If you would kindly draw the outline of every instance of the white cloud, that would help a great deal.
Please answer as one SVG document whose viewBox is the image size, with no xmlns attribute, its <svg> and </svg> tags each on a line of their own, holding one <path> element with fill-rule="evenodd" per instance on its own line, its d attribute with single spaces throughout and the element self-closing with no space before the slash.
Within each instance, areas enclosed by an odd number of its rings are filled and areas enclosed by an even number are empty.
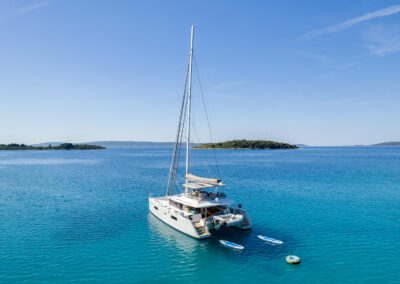
<svg viewBox="0 0 400 284">
<path fill-rule="evenodd" d="M 364 37 L 368 43 L 364 46 L 369 49 L 372 54 L 380 56 L 384 56 L 390 53 L 400 52 L 400 28 L 397 26 L 386 26 L 385 27 L 381 26 L 375 26 L 368 28 L 364 33 Z"/>
<path fill-rule="evenodd" d="M 324 28 L 316 30 L 305 35 L 304 34 L 304 38 L 310 38 L 318 36 L 325 34 L 337 32 L 351 27 L 352 26 L 357 24 L 363 22 L 376 18 L 392 15 L 400 12 L 400 5 L 394 5 L 387 8 L 375 11 L 353 19 L 334 25 Z"/>
<path fill-rule="evenodd" d="M 42 3 L 38 3 L 33 5 L 23 7 L 17 11 L 17 14 L 23 14 L 39 8 L 49 5 L 49 2 L 40 2 Z"/>
</svg>

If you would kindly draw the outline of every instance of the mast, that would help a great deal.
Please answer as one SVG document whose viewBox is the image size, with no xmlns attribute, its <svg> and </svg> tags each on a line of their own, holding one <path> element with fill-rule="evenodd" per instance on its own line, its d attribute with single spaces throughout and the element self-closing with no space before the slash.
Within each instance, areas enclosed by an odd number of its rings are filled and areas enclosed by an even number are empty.
<svg viewBox="0 0 400 284">
<path fill-rule="evenodd" d="M 192 25 L 191 28 L 191 40 L 190 47 L 189 68 L 189 72 L 188 93 L 188 97 L 187 118 L 187 128 L 186 155 L 186 174 L 190 173 L 189 172 L 189 153 L 190 133 L 190 122 L 191 102 L 191 93 L 192 73 L 192 67 L 193 47 L 194 29 L 194 25 Z M 188 191 L 188 187 L 185 187 L 186 192 Z M 186 183 L 187 185 L 188 181 L 186 178 Z"/>
</svg>

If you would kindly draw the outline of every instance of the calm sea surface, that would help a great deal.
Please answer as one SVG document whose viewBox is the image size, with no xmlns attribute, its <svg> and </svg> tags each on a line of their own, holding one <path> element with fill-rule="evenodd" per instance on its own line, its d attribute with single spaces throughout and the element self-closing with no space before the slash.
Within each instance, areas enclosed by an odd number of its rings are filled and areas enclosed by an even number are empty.
<svg viewBox="0 0 400 284">
<path fill-rule="evenodd" d="M 253 222 L 253 231 L 219 230 L 214 239 L 199 241 L 177 232 L 149 214 L 147 200 L 150 193 L 155 196 L 164 194 L 171 157 L 171 149 L 113 149 L 101 151 L 0 151 L 0 282 L 51 283 L 75 282 L 138 283 L 278 283 L 293 281 L 303 283 L 400 283 L 400 147 L 311 147 L 298 150 L 218 150 L 217 154 L 223 180 L 227 184 L 226 193 L 248 210 Z M 207 176 L 216 171 L 212 150 L 195 150 L 193 154 L 193 173 Z M 245 245 L 244 251 L 236 251 L 221 246 L 216 240 L 222 238 Z M 285 242 L 281 247 L 270 246 L 257 238 L 258 233 L 280 239 Z M 302 257 L 302 264 L 295 266 L 286 264 L 285 257 L 288 253 Z"/>
</svg>

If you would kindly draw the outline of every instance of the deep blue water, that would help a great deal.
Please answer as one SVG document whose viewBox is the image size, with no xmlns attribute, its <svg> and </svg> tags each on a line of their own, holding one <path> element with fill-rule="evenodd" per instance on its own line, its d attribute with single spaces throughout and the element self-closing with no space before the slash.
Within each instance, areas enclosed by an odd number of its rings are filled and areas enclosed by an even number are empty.
<svg viewBox="0 0 400 284">
<path fill-rule="evenodd" d="M 223 230 L 216 233 L 216 239 L 223 238 L 244 245 L 244 251 L 236 251 L 223 247 L 214 239 L 199 241 L 177 232 L 149 214 L 147 206 L 147 198 L 150 192 L 154 197 L 165 193 L 171 154 L 169 149 L 114 149 L 99 151 L 0 151 L 0 282 L 50 283 L 89 282 L 120 283 L 244 283 L 286 283 L 290 281 L 305 283 L 399 283 L 400 223 L 400 147 L 311 147 L 297 150 L 218 150 L 217 154 L 223 180 L 228 185 L 225 190 L 229 196 L 243 204 L 250 214 L 253 224 L 253 231 Z M 195 150 L 194 155 L 193 174 L 206 175 L 216 167 L 209 169 L 206 162 L 214 157 L 209 150 Z M 258 233 L 280 239 L 286 242 L 281 246 L 270 246 L 257 238 Z M 286 264 L 285 257 L 288 253 L 302 257 L 302 264 L 295 266 Z"/>
</svg>

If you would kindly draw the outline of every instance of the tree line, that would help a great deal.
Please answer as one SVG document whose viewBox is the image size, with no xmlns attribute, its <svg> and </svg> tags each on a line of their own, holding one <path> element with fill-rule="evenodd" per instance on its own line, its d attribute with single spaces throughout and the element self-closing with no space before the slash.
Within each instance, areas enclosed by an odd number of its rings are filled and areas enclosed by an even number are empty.
<svg viewBox="0 0 400 284">
<path fill-rule="evenodd" d="M 195 149 L 208 149 L 212 148 L 219 149 L 296 149 L 300 147 L 286 143 L 264 140 L 232 140 L 230 141 L 215 143 L 209 143 L 192 147 Z"/>
<path fill-rule="evenodd" d="M 10 144 L 0 144 L 0 150 L 86 150 L 103 149 L 107 149 L 104 147 L 95 145 L 81 144 L 64 143 L 57 146 L 47 145 L 49 146 L 35 146 L 23 144 L 12 143 Z"/>
</svg>

